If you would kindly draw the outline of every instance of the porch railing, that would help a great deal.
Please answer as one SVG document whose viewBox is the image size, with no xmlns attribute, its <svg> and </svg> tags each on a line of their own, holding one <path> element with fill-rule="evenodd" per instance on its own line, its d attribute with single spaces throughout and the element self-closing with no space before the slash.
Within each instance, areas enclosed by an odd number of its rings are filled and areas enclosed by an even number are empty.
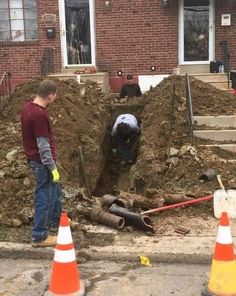
<svg viewBox="0 0 236 296">
<path fill-rule="evenodd" d="M 11 80 L 11 73 L 9 72 L 4 72 L 4 73 L 0 79 L 0 112 L 3 112 L 12 93 Z"/>
<path fill-rule="evenodd" d="M 189 128 L 188 133 L 191 140 L 192 142 L 193 136 L 193 126 L 194 124 L 193 113 L 192 98 L 191 89 L 189 76 L 190 75 L 186 74 L 186 81 L 185 85 L 186 91 L 187 107 L 188 113 L 187 111 L 188 120 L 188 124 Z"/>
</svg>

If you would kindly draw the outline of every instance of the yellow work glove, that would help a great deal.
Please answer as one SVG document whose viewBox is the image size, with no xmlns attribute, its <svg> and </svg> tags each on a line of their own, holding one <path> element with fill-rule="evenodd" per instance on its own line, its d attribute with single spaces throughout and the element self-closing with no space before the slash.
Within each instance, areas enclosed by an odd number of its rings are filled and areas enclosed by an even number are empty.
<svg viewBox="0 0 236 296">
<path fill-rule="evenodd" d="M 53 179 L 52 180 L 53 183 L 58 183 L 60 179 L 60 176 L 58 171 L 56 167 L 55 169 L 51 171 Z"/>
</svg>

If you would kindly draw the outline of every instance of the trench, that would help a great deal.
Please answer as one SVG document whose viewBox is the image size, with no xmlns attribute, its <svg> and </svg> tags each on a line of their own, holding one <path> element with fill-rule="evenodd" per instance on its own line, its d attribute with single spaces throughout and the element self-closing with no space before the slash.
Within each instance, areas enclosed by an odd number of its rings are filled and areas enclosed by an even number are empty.
<svg viewBox="0 0 236 296">
<path fill-rule="evenodd" d="M 101 175 L 97 183 L 97 185 L 93 193 L 96 196 L 101 196 L 104 194 L 116 194 L 118 190 L 127 191 L 132 187 L 132 181 L 130 175 L 130 171 L 133 165 L 128 165 L 124 166 L 120 164 L 120 162 L 116 161 L 112 153 L 111 140 L 111 131 L 116 119 L 119 115 L 128 113 L 134 115 L 141 123 L 141 113 L 144 106 L 137 104 L 133 105 L 119 104 L 106 106 L 110 115 L 106 129 L 105 136 L 102 143 L 102 149 L 105 161 L 103 166 Z"/>
</svg>

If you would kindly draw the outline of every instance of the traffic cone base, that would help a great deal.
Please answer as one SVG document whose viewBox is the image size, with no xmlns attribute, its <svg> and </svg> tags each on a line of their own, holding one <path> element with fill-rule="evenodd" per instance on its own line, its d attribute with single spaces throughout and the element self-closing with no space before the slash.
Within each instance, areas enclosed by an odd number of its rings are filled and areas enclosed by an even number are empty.
<svg viewBox="0 0 236 296">
<path fill-rule="evenodd" d="M 215 260 L 213 260 L 209 284 L 208 288 L 210 292 L 220 296 L 220 295 L 225 296 L 236 296 L 236 265 L 235 261 L 227 262 L 222 262 Z"/>
<path fill-rule="evenodd" d="M 84 296 L 85 294 L 85 281 L 81 280 L 80 281 L 80 291 L 78 292 L 67 294 L 59 294 L 53 293 L 49 291 L 44 294 L 44 296 L 63 296 L 61 295 L 66 296 Z"/>
<path fill-rule="evenodd" d="M 80 277 L 78 269 L 73 241 L 71 232 L 70 227 L 70 223 L 66 213 L 62 213 L 60 221 L 60 224 L 57 239 L 57 244 L 55 249 L 54 260 L 52 264 L 52 268 L 51 277 L 48 294 L 45 295 L 56 296 L 83 296 L 85 293 L 85 287 L 84 282 L 80 280 Z"/>
</svg>

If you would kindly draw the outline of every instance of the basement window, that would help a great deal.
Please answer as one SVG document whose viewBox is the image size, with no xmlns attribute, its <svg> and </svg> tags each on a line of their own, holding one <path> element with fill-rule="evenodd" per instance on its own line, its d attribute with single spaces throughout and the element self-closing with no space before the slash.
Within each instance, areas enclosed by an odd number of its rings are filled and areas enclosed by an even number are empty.
<svg viewBox="0 0 236 296">
<path fill-rule="evenodd" d="M 6 41 L 19 42 L 33 40 L 38 40 L 38 33 L 37 10 L 37 0 L 0 0 L 0 41 Z"/>
</svg>

